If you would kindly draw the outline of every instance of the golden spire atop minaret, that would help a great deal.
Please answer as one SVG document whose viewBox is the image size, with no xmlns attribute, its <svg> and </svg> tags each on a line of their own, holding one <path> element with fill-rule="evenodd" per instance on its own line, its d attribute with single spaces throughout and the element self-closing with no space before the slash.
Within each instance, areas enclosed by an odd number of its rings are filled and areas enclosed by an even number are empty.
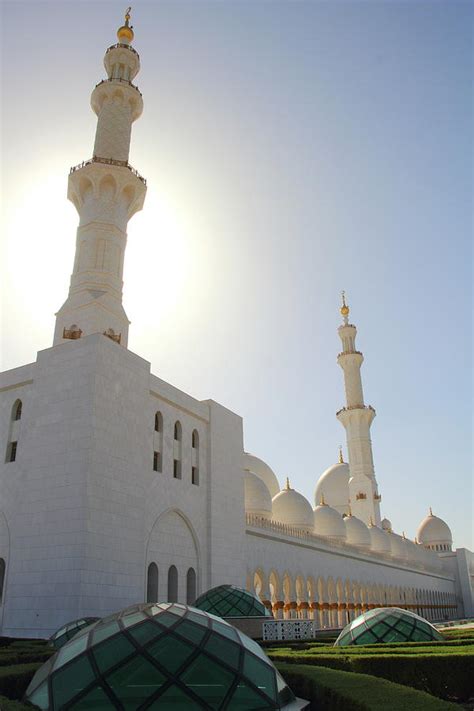
<svg viewBox="0 0 474 711">
<path fill-rule="evenodd" d="M 339 445 L 339 463 L 342 464 L 344 463 L 343 454 L 342 445 Z"/>
<path fill-rule="evenodd" d="M 344 289 L 341 293 L 342 299 L 342 304 L 340 310 L 341 315 L 343 316 L 344 324 L 347 325 L 348 323 L 348 318 L 350 311 L 349 307 L 346 303 L 345 297 L 345 293 Z"/>
<path fill-rule="evenodd" d="M 128 45 L 131 44 L 134 38 L 133 26 L 130 25 L 131 9 L 130 5 L 125 12 L 125 24 L 120 27 L 117 31 L 117 37 L 120 44 L 124 44 Z"/>
</svg>

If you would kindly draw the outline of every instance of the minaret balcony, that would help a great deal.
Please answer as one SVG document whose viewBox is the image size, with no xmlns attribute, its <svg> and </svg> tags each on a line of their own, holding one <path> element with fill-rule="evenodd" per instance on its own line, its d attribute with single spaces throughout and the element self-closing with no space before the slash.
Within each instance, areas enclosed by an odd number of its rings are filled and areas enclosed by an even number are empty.
<svg viewBox="0 0 474 711">
<path fill-rule="evenodd" d="M 110 78 L 102 80 L 94 86 L 96 88 L 108 82 L 117 82 L 125 84 L 131 87 L 137 91 L 142 98 L 142 94 L 136 85 L 135 85 L 129 80 L 118 77 L 114 77 L 116 78 Z"/>
<path fill-rule="evenodd" d="M 347 406 L 342 408 L 336 412 L 336 418 L 340 415 L 345 412 L 361 410 L 364 411 L 371 411 L 375 417 L 376 413 L 375 409 L 372 406 L 368 405 L 369 406 L 363 405 L 362 404 L 360 405 Z"/>
<path fill-rule="evenodd" d="M 362 352 L 355 350 L 352 350 L 348 351 L 343 351 L 339 353 L 338 352 L 337 358 L 340 358 L 341 356 L 350 355 L 354 355 L 363 356 Z"/>
<path fill-rule="evenodd" d="M 138 56 L 139 56 L 137 51 L 130 45 L 129 45 L 122 43 L 117 43 L 107 48 L 106 53 L 107 54 L 111 51 L 115 49 L 125 49 L 129 51 Z"/>
<path fill-rule="evenodd" d="M 126 168 L 146 186 L 146 179 L 140 175 L 138 171 L 126 161 L 122 161 L 109 158 L 105 158 L 94 156 L 94 157 L 77 165 L 70 168 L 70 175 L 79 170 L 85 167 L 94 163 L 99 163 L 107 165 L 112 165 Z"/>
</svg>

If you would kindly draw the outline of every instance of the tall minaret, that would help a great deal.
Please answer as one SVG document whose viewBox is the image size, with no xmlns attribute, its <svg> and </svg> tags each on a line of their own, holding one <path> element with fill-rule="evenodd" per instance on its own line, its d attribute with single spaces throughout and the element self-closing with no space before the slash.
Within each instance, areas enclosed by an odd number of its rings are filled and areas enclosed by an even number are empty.
<svg viewBox="0 0 474 711">
<path fill-rule="evenodd" d="M 369 525 L 371 519 L 377 525 L 381 523 L 380 510 L 380 500 L 374 470 L 370 431 L 370 427 L 376 413 L 373 407 L 364 405 L 364 401 L 360 370 L 363 360 L 363 354 L 355 349 L 356 327 L 348 322 L 349 308 L 346 303 L 344 291 L 342 294 L 342 306 L 340 310 L 344 323 L 337 329 L 342 342 L 342 351 L 338 356 L 338 364 L 343 368 L 346 399 L 346 406 L 337 412 L 337 417 L 344 427 L 346 431 L 350 473 L 349 487 L 350 503 L 353 514 Z"/>
<path fill-rule="evenodd" d="M 98 118 L 93 154 L 92 158 L 71 169 L 68 186 L 68 197 L 74 204 L 79 214 L 75 257 L 68 298 L 57 314 L 54 338 L 54 345 L 95 333 L 103 333 L 122 345 L 127 346 L 129 321 L 122 305 L 123 268 L 127 234 L 127 223 L 136 212 L 142 209 L 146 190 L 146 182 L 128 162 L 132 123 L 142 114 L 143 104 L 141 93 L 132 82 L 140 68 L 139 55 L 131 45 L 134 35 L 130 20 L 130 7 L 125 14 L 125 24 L 117 30 L 118 43 L 106 49 L 104 60 L 107 77 L 94 88 L 91 97 L 91 105 Z"/>
</svg>

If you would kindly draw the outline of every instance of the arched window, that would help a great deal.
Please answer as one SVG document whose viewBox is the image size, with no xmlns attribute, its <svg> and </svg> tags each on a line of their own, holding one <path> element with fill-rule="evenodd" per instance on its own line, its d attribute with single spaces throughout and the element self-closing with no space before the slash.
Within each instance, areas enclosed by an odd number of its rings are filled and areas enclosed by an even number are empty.
<svg viewBox="0 0 474 711">
<path fill-rule="evenodd" d="M 161 412 L 156 412 L 155 417 L 155 423 L 154 427 L 155 431 L 161 433 L 163 430 L 163 418 Z"/>
<path fill-rule="evenodd" d="M 5 574 L 5 569 L 6 567 L 4 558 L 0 558 L 0 605 L 3 601 L 4 584 Z"/>
<path fill-rule="evenodd" d="M 157 564 L 153 562 L 148 566 L 147 579 L 147 593 L 146 602 L 158 602 L 158 569 Z"/>
<path fill-rule="evenodd" d="M 182 435 L 182 429 L 181 425 L 179 421 L 176 421 L 174 427 L 174 440 L 177 441 L 181 441 Z"/>
<path fill-rule="evenodd" d="M 199 432 L 195 429 L 192 433 L 192 467 L 191 471 L 192 477 L 192 484 L 199 485 Z"/>
<path fill-rule="evenodd" d="M 176 567 L 173 565 L 169 567 L 168 576 L 168 602 L 178 602 L 178 575 Z"/>
<path fill-rule="evenodd" d="M 196 598 L 196 574 L 194 568 L 189 568 L 187 573 L 186 586 L 186 603 L 189 605 L 194 605 Z"/>
<path fill-rule="evenodd" d="M 199 434 L 197 430 L 193 430 L 192 435 L 192 447 L 196 449 L 199 448 Z"/>
<path fill-rule="evenodd" d="M 22 411 L 22 402 L 21 400 L 17 400 L 14 405 L 13 408 L 13 413 L 12 418 L 15 422 L 21 419 Z"/>
</svg>

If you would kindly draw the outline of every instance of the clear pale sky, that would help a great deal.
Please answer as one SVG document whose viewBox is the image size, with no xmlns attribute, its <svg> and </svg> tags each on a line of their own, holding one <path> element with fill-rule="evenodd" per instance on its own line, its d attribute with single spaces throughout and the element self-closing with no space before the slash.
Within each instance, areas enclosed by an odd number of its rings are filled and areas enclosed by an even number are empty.
<svg viewBox="0 0 474 711">
<path fill-rule="evenodd" d="M 125 267 L 124 304 L 131 323 L 129 348 L 151 362 L 154 373 L 197 398 L 216 400 L 244 417 L 245 448 L 270 463 L 283 485 L 285 477 L 311 501 L 318 476 L 337 459 L 337 446 L 346 440 L 334 413 L 344 404 L 342 372 L 337 365 L 340 290 L 345 288 L 362 351 L 365 400 L 378 410 L 371 435 L 383 514 L 412 539 L 429 506 L 452 527 L 455 545 L 472 547 L 472 148 L 472 3 L 453 0 L 424 2 L 312 2 L 174 0 L 134 3 L 132 17 L 142 68 L 136 80 L 145 100 L 144 114 L 133 127 L 130 162 L 149 180 L 145 209 L 131 220 Z M 52 345 L 54 314 L 66 298 L 74 252 L 77 214 L 66 198 L 68 168 L 92 155 L 96 118 L 89 106 L 90 91 L 104 75 L 103 56 L 123 18 L 126 2 L 3 2 L 1 6 L 2 73 L 1 102 L 2 136 L 2 370 L 36 360 L 36 352 Z"/>
</svg>

